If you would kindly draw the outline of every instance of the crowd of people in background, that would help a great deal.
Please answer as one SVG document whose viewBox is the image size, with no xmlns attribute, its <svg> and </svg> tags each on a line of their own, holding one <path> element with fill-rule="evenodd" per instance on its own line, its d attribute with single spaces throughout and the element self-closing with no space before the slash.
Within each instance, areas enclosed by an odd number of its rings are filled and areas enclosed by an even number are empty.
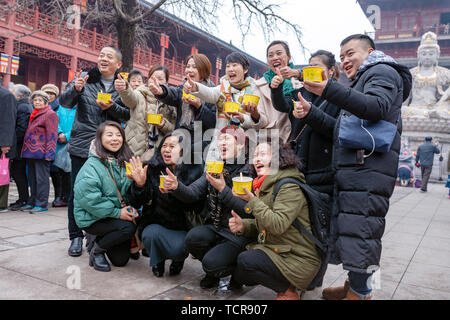
<svg viewBox="0 0 450 320">
<path fill-rule="evenodd" d="M 10 173 L 17 186 L 19 199 L 7 206 L 8 184 L 0 186 L 0 211 L 48 212 L 51 176 L 55 196 L 52 207 L 68 207 L 69 256 L 82 256 L 84 237 L 90 264 L 95 270 L 106 272 L 144 256 L 149 257 L 149 264 L 155 277 L 164 277 L 166 260 L 170 260 L 169 276 L 179 275 L 189 254 L 200 262 L 205 274 L 199 285 L 203 288 L 218 288 L 221 279 L 230 276 L 228 290 L 239 290 L 243 286 L 262 285 L 275 291 L 278 299 L 299 300 L 299 293 L 321 287 L 328 263 L 341 264 L 349 274 L 344 286 L 324 289 L 321 295 L 328 300 L 366 300 L 372 298 L 371 276 L 379 268 L 385 219 L 397 177 L 401 130 L 399 123 L 402 102 L 410 95 L 411 75 L 408 69 L 377 49 L 369 36 L 357 34 L 348 37 L 341 42 L 340 66 L 331 51 L 319 50 L 311 55 L 308 66 L 321 68 L 321 81 L 303 79 L 303 72 L 294 68 L 288 43 L 274 40 L 267 48 L 266 53 L 269 68 L 259 80 L 249 76 L 250 60 L 242 52 L 234 52 L 225 57 L 226 73 L 216 85 L 211 80 L 211 63 L 204 54 L 193 54 L 186 58 L 184 83 L 175 87 L 169 84 L 169 71 L 163 66 L 153 66 L 146 76 L 136 69 L 122 74 L 122 54 L 117 48 L 110 46 L 101 49 L 96 68 L 79 73 L 60 95 L 57 85 L 47 84 L 33 93 L 24 85 L 14 85 L 12 92 L 0 87 L 1 110 L 0 137 L 1 155 L 10 158 Z M 352 115 L 375 122 L 384 120 L 397 126 L 390 149 L 386 153 L 346 147 L 338 141 L 343 119 Z M 310 193 L 302 185 L 329 199 L 330 209 L 324 213 L 327 228 L 326 243 L 318 243 Z M 436 147 L 428 143 L 419 148 L 416 161 L 421 167 L 424 175 L 422 191 L 426 191 L 432 160 Z M 251 186 L 238 193 L 233 180 L 251 177 Z M 205 169 L 207 160 L 224 164 L 219 173 L 212 173 Z M 338 82 L 342 71 L 351 81 L 350 88 Z M 237 103 L 240 109 L 229 111 L 226 107 L 229 102 Z M 258 96 L 258 102 L 244 101 L 247 95 Z M 110 94 L 106 101 L 98 99 L 98 93 Z M 294 80 L 301 81 L 301 89 L 294 86 Z M 160 117 L 158 121 L 150 121 L 150 115 Z"/>
</svg>

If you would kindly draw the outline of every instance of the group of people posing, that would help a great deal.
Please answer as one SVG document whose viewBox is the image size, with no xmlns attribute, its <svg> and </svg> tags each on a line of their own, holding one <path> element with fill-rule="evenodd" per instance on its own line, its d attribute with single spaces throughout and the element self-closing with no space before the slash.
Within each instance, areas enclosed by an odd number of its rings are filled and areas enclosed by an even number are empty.
<svg viewBox="0 0 450 320">
<path fill-rule="evenodd" d="M 342 264 L 349 278 L 342 287 L 323 289 L 324 299 L 372 299 L 370 277 L 379 267 L 385 220 L 397 175 L 401 128 L 401 106 L 411 90 L 411 76 L 408 69 L 376 49 L 372 39 L 357 33 L 341 42 L 340 67 L 332 53 L 321 49 L 311 55 L 308 65 L 321 68 L 322 82 L 304 81 L 301 70 L 294 69 L 288 44 L 283 41 L 274 41 L 267 48 L 267 61 L 270 68 L 258 81 L 248 75 L 250 62 L 244 54 L 235 51 L 225 58 L 226 74 L 216 86 L 210 81 L 211 63 L 204 54 L 193 54 L 186 59 L 185 82 L 179 86 L 168 86 L 169 73 L 163 66 L 153 67 L 146 78 L 138 71 L 129 72 L 127 80 L 120 74 L 121 52 L 110 45 L 101 49 L 97 67 L 81 74 L 69 84 L 59 98 L 61 106 L 71 108 L 76 105 L 76 114 L 68 145 L 72 165 L 71 188 L 68 211 L 70 241 L 69 256 L 82 255 L 84 236 L 89 253 L 89 264 L 99 271 L 111 271 L 111 266 L 122 267 L 141 253 L 149 258 L 153 274 L 159 278 L 165 275 L 166 260 L 170 260 L 169 275 L 179 275 L 189 254 L 201 262 L 205 275 L 199 283 L 202 288 L 216 288 L 221 278 L 231 276 L 227 289 L 238 290 L 244 285 L 262 285 L 275 291 L 278 299 L 299 300 L 299 292 L 321 287 L 327 263 Z M 338 141 L 340 120 L 350 114 L 374 122 L 382 120 L 398 125 L 392 146 L 388 152 L 373 152 L 343 147 Z M 291 178 L 329 196 L 332 209 L 327 212 L 329 227 L 325 252 L 309 235 L 314 233 L 308 197 L 296 183 L 285 183 L 276 191 L 278 183 L 284 178 Z M 238 193 L 232 182 L 238 177 L 252 177 L 252 187 Z M 204 169 L 207 158 L 223 162 L 221 173 L 211 173 Z M 352 81 L 349 88 L 339 83 L 340 69 Z M 227 102 L 236 102 L 241 106 L 238 111 L 228 112 L 224 107 Z M 154 124 L 148 123 L 148 114 L 162 114 L 161 122 Z M 108 103 L 97 100 L 97 92 L 112 94 Z M 259 102 L 244 103 L 243 97 L 250 94 L 259 97 Z M 301 89 L 295 89 L 292 81 L 296 78 L 302 82 Z M 206 130 L 215 130 L 209 140 L 203 138 Z M 297 221 L 305 232 L 295 227 Z"/>
</svg>

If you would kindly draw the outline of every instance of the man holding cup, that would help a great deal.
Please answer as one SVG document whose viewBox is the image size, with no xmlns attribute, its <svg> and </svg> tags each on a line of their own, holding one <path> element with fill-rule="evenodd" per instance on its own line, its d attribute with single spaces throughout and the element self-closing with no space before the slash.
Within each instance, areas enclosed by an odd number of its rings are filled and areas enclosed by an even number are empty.
<svg viewBox="0 0 450 320">
<path fill-rule="evenodd" d="M 71 193 L 69 201 L 68 212 L 69 223 L 68 225 L 71 244 L 68 251 L 69 256 L 80 256 L 82 253 L 82 241 L 84 236 L 82 231 L 76 224 L 73 213 L 73 189 L 77 174 L 80 169 L 86 161 L 88 157 L 91 142 L 95 137 L 97 128 L 99 124 L 107 120 L 122 122 L 129 120 L 130 116 L 129 109 L 121 102 L 120 97 L 113 84 L 117 77 L 118 71 L 122 65 L 122 54 L 118 49 L 112 46 L 105 46 L 100 52 L 98 59 L 97 66 L 87 72 L 81 72 L 72 82 L 67 85 L 67 89 L 60 95 L 60 105 L 67 107 L 72 107 L 77 105 L 77 110 L 71 133 L 71 137 L 68 147 L 72 163 L 71 188 Z M 106 96 L 110 98 L 106 102 L 103 98 Z"/>
</svg>

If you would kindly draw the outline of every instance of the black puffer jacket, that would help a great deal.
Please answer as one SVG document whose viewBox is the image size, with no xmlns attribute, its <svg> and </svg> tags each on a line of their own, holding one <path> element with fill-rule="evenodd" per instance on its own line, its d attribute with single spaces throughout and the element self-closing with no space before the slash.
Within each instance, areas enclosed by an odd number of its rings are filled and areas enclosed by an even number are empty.
<svg viewBox="0 0 450 320">
<path fill-rule="evenodd" d="M 90 145 L 91 141 L 95 138 L 96 131 L 100 123 L 109 120 L 120 122 L 124 122 L 130 119 L 130 115 L 129 110 L 122 102 L 118 93 L 113 85 L 107 91 L 101 81 L 101 74 L 97 67 L 96 67 L 83 74 L 82 72 L 81 77 L 89 75 L 87 82 L 80 93 L 75 88 L 75 79 L 69 84 L 66 89 L 59 98 L 60 104 L 65 107 L 71 108 L 77 104 L 77 110 L 71 133 L 70 140 L 68 144 L 68 150 L 70 154 L 84 158 L 88 158 Z M 113 106 L 104 112 L 96 103 L 98 92 L 110 93 L 114 102 Z M 117 71 L 113 80 L 117 79 Z"/>
<path fill-rule="evenodd" d="M 340 109 L 331 103 L 307 91 L 303 88 L 294 91 L 291 97 L 284 97 L 281 86 L 275 89 L 271 88 L 273 106 L 277 111 L 288 113 L 292 128 L 289 140 L 293 145 L 294 150 L 301 161 L 303 166 L 301 171 L 305 174 L 306 183 L 318 191 L 332 195 L 334 183 L 334 171 L 332 168 L 332 152 L 333 132 Z M 292 100 L 298 101 L 298 92 L 300 92 L 305 99 L 311 103 L 311 110 L 305 118 L 301 119 L 295 118 L 292 113 L 294 108 Z"/>
<path fill-rule="evenodd" d="M 230 231 L 228 223 L 230 218 L 232 218 L 231 210 L 233 210 L 243 218 L 254 218 L 245 212 L 245 207 L 247 202 L 232 195 L 232 178 L 239 177 L 241 172 L 245 176 L 249 176 L 248 165 L 232 164 L 225 164 L 223 169 L 226 186 L 222 192 L 218 193 L 217 201 L 222 207 L 220 219 L 220 225 L 217 229 L 213 224 L 211 213 L 211 205 L 214 200 L 210 192 L 213 188 L 207 180 L 204 173 L 197 181 L 189 185 L 179 183 L 177 189 L 171 192 L 175 197 L 186 203 L 190 203 L 202 200 L 207 201 L 208 207 L 208 212 L 205 219 L 205 223 L 214 231 L 223 237 L 243 248 L 250 240 L 244 237 L 238 237 Z"/>
<path fill-rule="evenodd" d="M 13 94 L 8 90 L 0 86 L 0 115 L 0 146 L 9 146 L 10 148 L 9 152 L 5 156 L 13 160 L 16 155 L 16 153 L 20 153 L 20 150 L 16 150 L 16 134 L 15 129 L 16 123 L 17 109 L 16 111 L 17 102 Z M 0 157 L 2 154 L 1 149 L 0 151 Z"/>
<path fill-rule="evenodd" d="M 365 274 L 368 270 L 375 271 L 379 265 L 382 247 L 381 240 L 385 227 L 385 219 L 389 206 L 389 199 L 393 192 L 396 180 L 400 147 L 401 120 L 398 124 L 398 129 L 390 151 L 386 153 L 374 153 L 361 164 L 358 150 L 344 148 L 339 145 L 338 139 L 340 118 L 347 113 L 351 113 L 361 118 L 374 121 L 383 120 L 396 124 L 401 111 L 402 102 L 408 97 L 411 87 L 411 74 L 407 68 L 396 63 L 377 50 L 369 56 L 361 67 L 349 89 L 335 82 L 329 82 L 321 97 L 343 109 L 336 125 L 334 135 L 334 141 L 333 164 L 336 169 L 334 203 L 331 224 L 331 262 L 336 264 L 343 263 L 344 269 Z"/>
<path fill-rule="evenodd" d="M 25 134 L 27 130 L 29 123 L 30 116 L 33 111 L 33 106 L 30 104 L 28 99 L 21 99 L 17 101 L 17 113 L 16 128 L 17 146 L 17 150 L 22 150 Z M 15 159 L 20 159 L 20 152 L 16 152 L 16 155 Z"/>
</svg>

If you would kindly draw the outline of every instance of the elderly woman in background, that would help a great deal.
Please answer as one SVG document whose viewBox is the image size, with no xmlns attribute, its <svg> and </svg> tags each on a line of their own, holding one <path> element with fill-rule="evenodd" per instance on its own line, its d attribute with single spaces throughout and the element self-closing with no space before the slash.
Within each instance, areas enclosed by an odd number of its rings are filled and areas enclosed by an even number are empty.
<svg viewBox="0 0 450 320">
<path fill-rule="evenodd" d="M 47 212 L 49 192 L 50 186 L 49 182 L 50 172 L 50 162 L 54 159 L 58 134 L 58 117 L 48 104 L 49 96 L 43 91 L 37 90 L 31 96 L 31 100 L 35 109 L 31 114 L 28 128 L 25 135 L 22 150 L 22 158 L 27 159 L 29 183 L 31 190 L 31 195 L 27 204 L 20 209 L 23 211 L 29 211 L 30 213 L 43 212 Z"/>
<path fill-rule="evenodd" d="M 17 154 L 12 160 L 11 167 L 11 174 L 17 186 L 19 197 L 17 201 L 9 206 L 9 210 L 15 211 L 20 210 L 25 205 L 26 205 L 29 199 L 28 184 L 28 180 L 26 170 L 26 160 L 21 157 L 20 150 L 22 150 L 25 134 L 27 130 L 30 116 L 33 111 L 33 106 L 30 104 L 29 99 L 31 94 L 31 90 L 23 84 L 18 84 L 13 86 L 12 92 L 17 101 L 17 117 L 16 122 Z"/>
</svg>

